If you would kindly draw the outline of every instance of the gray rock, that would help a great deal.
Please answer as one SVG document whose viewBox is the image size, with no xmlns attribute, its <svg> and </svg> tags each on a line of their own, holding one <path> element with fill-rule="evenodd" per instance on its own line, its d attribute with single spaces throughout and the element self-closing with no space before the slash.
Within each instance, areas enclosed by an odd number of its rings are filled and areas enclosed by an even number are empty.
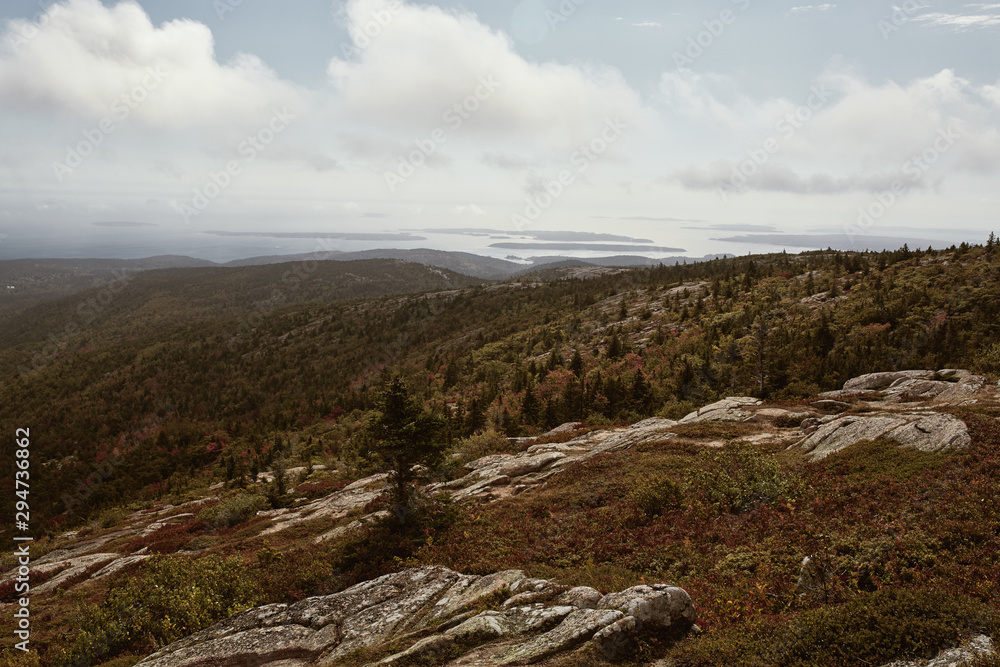
<svg viewBox="0 0 1000 667">
<path fill-rule="evenodd" d="M 626 617 L 621 611 L 604 609 L 577 609 L 570 614 L 557 627 L 516 647 L 498 660 L 497 665 L 530 664 L 575 647 L 592 638 L 596 632 Z"/>
<path fill-rule="evenodd" d="M 729 397 L 715 403 L 705 406 L 681 419 L 680 424 L 706 422 L 738 422 L 747 421 L 754 415 L 743 408 L 761 405 L 761 401 L 751 397 Z"/>
<path fill-rule="evenodd" d="M 626 615 L 634 617 L 645 629 L 665 631 L 678 636 L 687 632 L 696 619 L 693 603 L 687 592 L 680 588 L 661 585 L 651 586 L 642 585 L 633 587 L 617 593 L 612 593 L 602 597 L 597 606 L 602 609 L 618 609 Z"/>
<path fill-rule="evenodd" d="M 972 443 L 966 424 L 961 420 L 946 414 L 928 412 L 924 413 L 878 413 L 864 416 L 852 415 L 842 415 L 825 424 L 799 442 L 797 446 L 807 452 L 812 460 L 819 460 L 844 449 L 862 440 L 873 440 L 883 437 L 894 439 L 902 445 L 928 452 L 967 448 Z"/>
<path fill-rule="evenodd" d="M 948 389 L 937 396 L 936 402 L 941 403 L 962 405 L 970 403 L 975 401 L 972 396 L 981 390 L 988 382 L 986 377 L 971 374 L 962 378 Z"/>
<path fill-rule="evenodd" d="M 972 638 L 962 646 L 946 650 L 931 660 L 907 661 L 896 661 L 888 664 L 883 667 L 966 667 L 978 658 L 996 655 L 996 650 L 990 636 L 980 635 Z"/>
<path fill-rule="evenodd" d="M 544 580 L 525 578 L 522 572 L 513 570 L 482 577 L 462 575 L 442 567 L 427 566 L 387 575 L 332 595 L 312 598 L 291 605 L 273 604 L 244 612 L 159 650 L 138 664 L 145 667 L 303 667 L 335 661 L 358 649 L 385 647 L 389 641 L 407 647 L 376 664 L 390 665 L 463 655 L 451 665 L 525 665 L 575 648 L 592 639 L 602 648 L 623 644 L 641 627 L 689 629 L 694 610 L 685 591 L 663 585 L 637 587 L 603 597 L 595 590 L 582 587 L 572 589 Z M 495 593 L 516 587 L 518 595 L 557 594 L 553 603 L 535 603 L 461 613 L 471 606 L 496 605 Z M 581 608 L 580 604 L 605 604 L 614 608 Z M 431 627 L 437 632 L 419 639 Z"/>
<path fill-rule="evenodd" d="M 602 596 L 600 592 L 590 587 L 582 586 L 573 588 L 560 594 L 555 601 L 557 605 L 568 605 L 583 609 L 593 609 L 597 608 Z"/>
<path fill-rule="evenodd" d="M 942 369 L 937 372 L 937 376 L 944 380 L 956 382 L 961 380 L 971 375 L 970 371 L 962 369 Z"/>
<path fill-rule="evenodd" d="M 849 380 L 843 386 L 843 391 L 876 391 L 888 387 L 894 382 L 900 379 L 918 379 L 929 380 L 934 379 L 935 371 L 921 370 L 882 372 L 866 374 Z"/>
<path fill-rule="evenodd" d="M 509 570 L 481 577 L 463 576 L 436 602 L 431 616 L 431 620 L 443 619 L 481 603 L 486 600 L 511 589 L 511 585 L 525 578 L 524 572 L 520 570 Z"/>
</svg>

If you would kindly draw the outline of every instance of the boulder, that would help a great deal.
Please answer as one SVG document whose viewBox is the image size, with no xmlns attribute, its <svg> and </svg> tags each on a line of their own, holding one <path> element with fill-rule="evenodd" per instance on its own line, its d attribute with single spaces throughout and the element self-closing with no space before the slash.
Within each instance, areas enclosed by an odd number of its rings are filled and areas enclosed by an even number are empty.
<svg viewBox="0 0 1000 667">
<path fill-rule="evenodd" d="M 597 591 L 583 587 L 571 589 L 546 580 L 528 579 L 517 569 L 480 577 L 460 574 L 442 567 L 428 566 L 390 574 L 331 595 L 306 599 L 292 605 L 273 604 L 244 612 L 163 648 L 137 664 L 145 667 L 303 667 L 333 662 L 359 649 L 385 650 L 390 641 L 397 652 L 373 664 L 415 664 L 461 654 L 455 665 L 509 665 L 533 663 L 593 641 L 601 648 L 620 646 L 644 626 L 654 630 L 688 631 L 694 616 L 688 593 L 665 585 L 641 586 L 601 597 Z M 508 589 L 522 596 L 555 591 L 559 597 L 550 603 L 537 602 L 476 611 L 482 607 L 499 606 L 499 595 Z M 435 634 L 424 636 L 433 627 Z"/>
<path fill-rule="evenodd" d="M 762 401 L 751 397 L 729 397 L 715 403 L 705 406 L 681 419 L 680 424 L 706 422 L 738 422 L 747 421 L 754 415 L 743 408 L 761 405 Z"/>
<path fill-rule="evenodd" d="M 642 585 L 633 587 L 620 592 L 606 595 L 597 603 L 597 607 L 603 609 L 616 609 L 634 618 L 644 630 L 651 630 L 675 636 L 686 634 L 695 621 L 695 613 L 693 603 L 687 592 L 680 588 L 659 584 L 652 586 Z"/>
<path fill-rule="evenodd" d="M 568 605 L 583 609 L 592 609 L 597 608 L 602 596 L 600 592 L 590 587 L 583 586 L 576 587 L 564 592 L 556 598 L 555 602 L 559 605 Z"/>
<path fill-rule="evenodd" d="M 500 665 L 530 664 L 556 654 L 573 648 L 590 639 L 600 630 L 624 618 L 625 614 L 618 610 L 600 609 L 577 609 L 572 612 L 556 627 L 515 647 L 500 658 L 495 664 Z"/>
<path fill-rule="evenodd" d="M 975 663 L 979 658 L 987 657 L 996 655 L 996 650 L 992 639 L 985 635 L 979 635 L 972 638 L 961 646 L 944 651 L 928 661 L 923 660 L 917 661 L 896 661 L 883 667 L 968 667 Z"/>
<path fill-rule="evenodd" d="M 972 443 L 966 424 L 961 420 L 950 415 L 932 412 L 919 413 L 878 413 L 867 415 L 841 415 L 824 424 L 796 444 L 807 453 L 812 461 L 819 460 L 844 449 L 862 440 L 874 440 L 882 437 L 894 439 L 902 445 L 928 452 L 967 448 Z"/>
<path fill-rule="evenodd" d="M 901 379 L 917 379 L 930 380 L 934 378 L 934 371 L 922 370 L 911 370 L 909 371 L 877 372 L 864 375 L 850 379 L 843 386 L 843 391 L 855 391 L 860 392 L 875 391 L 889 387 L 894 382 Z"/>
</svg>

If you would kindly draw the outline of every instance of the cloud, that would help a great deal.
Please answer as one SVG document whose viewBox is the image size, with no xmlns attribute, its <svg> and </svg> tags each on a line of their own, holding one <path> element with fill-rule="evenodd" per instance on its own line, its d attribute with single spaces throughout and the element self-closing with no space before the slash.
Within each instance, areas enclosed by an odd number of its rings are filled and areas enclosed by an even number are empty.
<svg viewBox="0 0 1000 667">
<path fill-rule="evenodd" d="M 894 181 L 902 180 L 900 173 L 887 173 L 864 176 L 835 177 L 827 174 L 819 173 L 804 177 L 785 165 L 771 163 L 761 167 L 753 174 L 746 177 L 745 189 L 769 192 L 781 192 L 803 194 L 839 194 L 851 192 L 882 192 L 890 189 Z M 712 163 L 708 168 L 690 167 L 674 172 L 667 180 L 676 182 L 688 189 L 717 191 L 721 188 L 733 188 L 733 175 L 739 173 L 740 163 L 728 160 L 722 160 Z M 923 190 L 928 188 L 927 183 L 922 179 L 907 183 L 908 187 Z"/>
<path fill-rule="evenodd" d="M 656 98 L 673 113 L 699 121 L 706 119 L 743 131 L 756 127 L 794 109 L 795 105 L 790 100 L 774 99 L 758 102 L 740 94 L 735 81 L 723 76 L 700 74 L 688 69 L 665 71 L 661 76 Z"/>
<path fill-rule="evenodd" d="M 486 214 L 486 211 L 474 203 L 471 203 L 467 205 L 460 205 L 455 207 L 454 211 L 456 215 L 470 214 L 476 216 L 481 216 Z"/>
<path fill-rule="evenodd" d="M 831 67 L 798 101 L 782 97 L 758 101 L 733 93 L 728 82 L 684 71 L 665 73 L 660 84 L 674 112 L 715 127 L 719 145 L 742 146 L 706 165 L 693 165 L 672 172 L 667 180 L 693 190 L 716 189 L 721 183 L 733 181 L 732 176 L 754 153 L 765 156 L 767 164 L 742 169 L 750 189 L 816 194 L 882 190 L 925 153 L 935 156 L 930 169 L 921 169 L 921 179 L 904 179 L 914 187 L 925 188 L 952 172 L 965 171 L 990 175 L 1000 169 L 1000 86 L 977 86 L 948 69 L 902 84 L 891 81 L 875 85 L 850 71 Z M 762 151 L 766 141 L 773 147 L 767 154 Z M 956 140 L 942 140 L 942 133 Z"/>
<path fill-rule="evenodd" d="M 299 103 L 298 93 L 253 55 L 239 54 L 227 65 L 216 62 L 212 32 L 203 24 L 186 19 L 170 21 L 156 28 L 138 2 L 127 0 L 108 8 L 97 0 L 70 0 L 52 5 L 37 24 L 22 20 L 9 21 L 2 39 L 9 46 L 0 57 L 0 107 L 57 108 L 95 119 L 114 116 L 113 105 L 122 105 L 122 95 L 128 96 L 129 115 L 155 127 L 181 128 L 208 123 L 256 122 L 273 108 Z"/>
<path fill-rule="evenodd" d="M 481 157 L 481 162 L 485 165 L 499 169 L 518 171 L 541 166 L 541 161 L 533 158 L 527 158 L 512 154 L 500 152 L 486 152 Z"/>
<path fill-rule="evenodd" d="M 643 21 L 635 23 L 631 23 L 630 25 L 636 27 L 663 27 L 662 23 L 654 21 L 647 20 L 643 20 Z"/>
<path fill-rule="evenodd" d="M 821 4 L 819 5 L 813 5 L 797 6 L 790 9 L 791 13 L 802 13 L 815 11 L 822 12 L 829 11 L 836 8 L 837 4 Z"/>
<path fill-rule="evenodd" d="M 1000 27 L 1000 4 L 981 3 L 965 4 L 965 7 L 972 11 L 964 13 L 930 12 L 915 16 L 910 20 L 932 26 L 949 27 L 957 31 L 963 31 L 978 28 L 995 28 Z"/>
<path fill-rule="evenodd" d="M 354 35 L 375 16 L 392 16 L 385 27 L 369 41 L 359 40 L 359 50 L 351 59 L 333 59 L 328 66 L 329 79 L 344 96 L 347 110 L 357 118 L 382 123 L 384 127 L 423 133 L 437 127 L 448 127 L 455 115 L 446 120 L 445 113 L 468 100 L 460 129 L 546 144 L 561 151 L 580 142 L 591 140 L 609 118 L 621 117 L 628 123 L 641 114 L 640 97 L 629 87 L 617 70 L 608 67 L 586 68 L 553 63 L 530 63 L 515 52 L 511 39 L 505 33 L 493 31 L 470 13 L 451 12 L 432 6 L 393 3 L 388 0 L 349 0 L 346 9 L 348 28 Z"/>
</svg>

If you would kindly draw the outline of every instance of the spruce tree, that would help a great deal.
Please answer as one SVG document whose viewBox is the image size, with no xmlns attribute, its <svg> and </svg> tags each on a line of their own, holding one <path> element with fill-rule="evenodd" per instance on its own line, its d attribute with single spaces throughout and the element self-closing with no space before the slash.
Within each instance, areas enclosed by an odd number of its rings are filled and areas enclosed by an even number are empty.
<svg viewBox="0 0 1000 667">
<path fill-rule="evenodd" d="M 442 418 L 427 411 L 410 395 L 404 382 L 398 377 L 391 380 L 380 398 L 377 417 L 368 424 L 362 453 L 382 470 L 389 473 L 390 494 L 395 513 L 402 523 L 412 507 L 413 494 L 412 487 L 416 477 L 415 466 L 421 465 L 433 467 L 439 464 L 445 454 L 446 444 L 441 435 L 444 429 L 444 422 Z"/>
</svg>

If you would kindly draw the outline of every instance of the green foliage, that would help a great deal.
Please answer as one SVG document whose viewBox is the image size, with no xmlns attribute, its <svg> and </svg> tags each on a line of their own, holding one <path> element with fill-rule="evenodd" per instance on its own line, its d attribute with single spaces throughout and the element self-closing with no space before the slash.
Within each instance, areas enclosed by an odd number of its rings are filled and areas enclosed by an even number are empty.
<svg viewBox="0 0 1000 667">
<path fill-rule="evenodd" d="M 976 357 L 973 363 L 974 368 L 980 372 L 992 375 L 1000 375 L 1000 342 L 988 343 Z"/>
<path fill-rule="evenodd" d="M 464 464 L 489 455 L 505 453 L 519 453 L 520 448 L 512 444 L 506 436 L 492 429 L 482 433 L 473 435 L 458 442 L 454 448 L 456 453 L 461 455 L 459 461 Z"/>
<path fill-rule="evenodd" d="M 754 446 L 743 443 L 728 444 L 717 452 L 708 452 L 702 455 L 703 467 L 693 470 L 687 482 L 687 488 L 693 494 L 702 498 L 716 508 L 737 514 L 751 510 L 759 504 L 772 502 L 788 491 L 792 484 L 789 474 L 783 470 L 773 456 L 764 453 Z"/>
<path fill-rule="evenodd" d="M 678 508 L 683 503 L 683 493 L 681 485 L 668 478 L 656 478 L 642 477 L 637 482 L 631 493 L 631 497 L 636 506 L 640 508 L 645 515 L 652 518 L 660 515 L 664 512 Z"/>
<path fill-rule="evenodd" d="M 393 504 L 407 508 L 411 503 L 411 486 L 416 477 L 415 465 L 423 465 L 432 468 L 440 464 L 448 446 L 442 437 L 444 423 L 441 418 L 426 411 L 417 400 L 410 396 L 406 384 L 398 377 L 392 379 L 381 396 L 377 415 L 369 424 L 362 446 L 362 454 L 381 469 L 388 472 Z"/>
<path fill-rule="evenodd" d="M 897 659 L 924 659 L 932 657 L 943 649 L 959 645 L 972 634 L 996 632 L 995 613 L 982 603 L 942 591 L 885 589 L 874 593 L 861 595 L 843 604 L 808 611 L 791 620 L 788 626 L 773 634 L 760 624 L 751 632 L 730 632 L 691 643 L 670 656 L 683 667 L 705 667 L 722 664 L 743 667 L 770 665 L 774 667 L 854 667 L 865 664 L 882 665 Z"/>
<path fill-rule="evenodd" d="M 84 612 L 74 644 L 57 664 L 64 665 L 89 664 L 116 656 L 126 651 L 147 653 L 208 626 L 215 622 L 258 604 L 260 599 L 256 584 L 241 560 L 235 557 L 224 560 L 215 556 L 198 559 L 155 556 L 144 563 L 138 575 L 126 578 L 112 586 L 103 601 L 97 607 Z"/>
<path fill-rule="evenodd" d="M 854 475 L 865 480 L 873 480 L 880 476 L 886 476 L 902 481 L 940 465 L 949 457 L 948 453 L 933 453 L 902 446 L 895 440 L 884 438 L 873 440 L 863 440 L 822 460 L 819 465 L 839 475 Z"/>
<path fill-rule="evenodd" d="M 266 497 L 249 493 L 241 492 L 222 500 L 216 505 L 206 508 L 199 513 L 198 519 L 208 525 L 218 528 L 225 528 L 237 525 L 255 516 L 257 512 L 269 508 L 270 504 Z"/>
</svg>

